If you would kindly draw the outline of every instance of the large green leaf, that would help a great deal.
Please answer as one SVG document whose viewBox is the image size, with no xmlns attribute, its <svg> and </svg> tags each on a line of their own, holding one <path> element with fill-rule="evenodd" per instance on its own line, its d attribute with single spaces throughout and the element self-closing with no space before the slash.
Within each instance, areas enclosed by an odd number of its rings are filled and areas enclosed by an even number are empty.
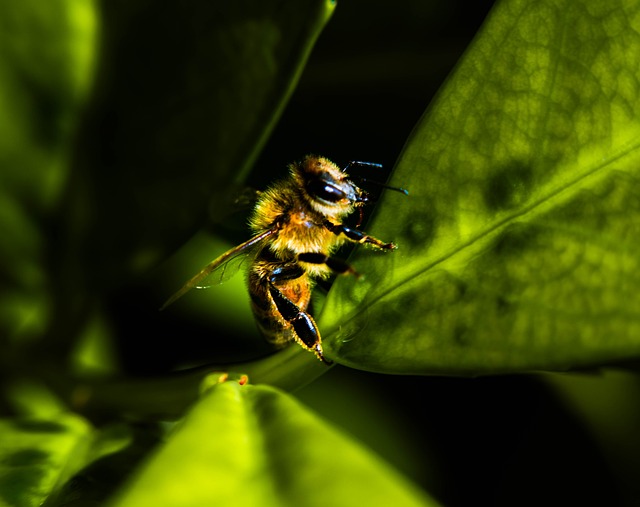
<svg viewBox="0 0 640 507">
<path fill-rule="evenodd" d="M 362 251 L 352 260 L 368 278 L 359 283 L 343 278 L 332 292 L 320 322 L 325 330 L 327 355 L 353 367 L 396 373 L 474 373 L 539 369 L 563 369 L 629 358 L 640 354 L 640 263 L 636 245 L 640 230 L 640 196 L 638 181 L 640 162 L 640 2 L 634 0 L 610 2 L 602 0 L 504 0 L 497 5 L 455 72 L 414 131 L 397 165 L 394 181 L 410 188 L 411 196 L 388 195 L 382 200 L 371 232 L 385 240 L 398 242 L 399 251 L 384 255 Z"/>
<path fill-rule="evenodd" d="M 228 382 L 215 387 L 200 400 L 175 429 L 166 442 L 123 490 L 113 505 L 119 507 L 145 505 L 182 506 L 205 505 L 282 506 L 336 506 L 369 505 L 427 506 L 435 504 L 381 461 L 339 432 L 331 428 L 288 396 L 273 388 L 264 386 L 241 386 L 235 382 Z"/>
</svg>

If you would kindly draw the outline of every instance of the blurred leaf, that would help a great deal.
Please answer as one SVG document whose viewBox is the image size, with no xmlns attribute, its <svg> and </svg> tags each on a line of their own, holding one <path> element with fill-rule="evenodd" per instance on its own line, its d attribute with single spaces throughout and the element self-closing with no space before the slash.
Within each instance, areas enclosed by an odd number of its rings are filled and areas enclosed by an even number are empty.
<svg viewBox="0 0 640 507">
<path fill-rule="evenodd" d="M 10 408 L 9 413 L 27 418 L 38 419 L 54 419 L 57 415 L 66 410 L 67 405 L 47 387 L 43 383 L 29 379 L 23 376 L 16 379 L 7 380 L 2 383 L 2 396 Z"/>
<path fill-rule="evenodd" d="M 352 262 L 369 278 L 359 284 L 343 278 L 332 291 L 319 324 L 325 329 L 326 355 L 353 367 L 395 373 L 439 373 L 471 374 L 538 369 L 562 369 L 602 363 L 638 355 L 640 351 L 640 322 L 639 259 L 636 246 L 640 231 L 640 199 L 638 179 L 640 164 L 640 102 L 639 97 L 640 59 L 629 56 L 640 54 L 640 1 L 504 0 L 498 4 L 455 72 L 411 136 L 397 166 L 394 181 L 411 189 L 409 198 L 389 194 L 380 202 L 378 219 L 369 232 L 383 239 L 397 241 L 400 250 L 387 255 L 360 251 Z"/>
<path fill-rule="evenodd" d="M 65 390 L 61 390 L 57 393 L 70 405 L 74 406 L 83 413 L 94 418 L 111 417 L 115 414 L 125 414 L 130 419 L 148 421 L 172 421 L 181 418 L 189 407 L 200 397 L 202 381 L 215 373 L 219 375 L 223 372 L 231 373 L 235 375 L 247 375 L 253 379 L 287 391 L 293 391 L 306 385 L 327 372 L 328 368 L 313 355 L 296 344 L 292 344 L 276 353 L 256 360 L 233 364 L 213 365 L 207 364 L 197 367 L 154 376 L 122 377 L 94 375 L 83 378 L 80 385 L 72 384 Z M 25 406 L 24 400 L 20 400 L 19 407 Z"/>
<path fill-rule="evenodd" d="M 0 505 L 9 505 L 13 507 L 38 506 L 46 501 L 46 505 L 87 505 L 87 499 L 106 498 L 113 490 L 115 485 L 129 473 L 149 447 L 157 444 L 157 437 L 148 426 L 135 434 L 124 424 L 105 425 L 97 432 L 84 419 L 72 414 L 58 413 L 45 417 L 0 419 Z"/>
<path fill-rule="evenodd" d="M 15 507 L 39 506 L 56 487 L 60 485 L 81 466 L 89 448 L 91 429 L 85 421 L 78 417 L 70 415 L 63 415 L 54 420 L 36 419 L 28 419 L 0 420 L 0 504 Z"/>
<path fill-rule="evenodd" d="M 50 214 L 57 204 L 68 170 L 68 161 L 77 113 L 82 106 L 91 80 L 95 41 L 95 14 L 92 0 L 53 0 L 45 2 L 26 0 L 22 2 L 0 2 L 0 174 L 0 285 L 3 289 L 0 295 L 0 340 L 14 339 L 20 336 L 40 334 L 45 326 L 48 308 L 46 276 L 44 272 L 45 242 L 50 230 Z"/>
<path fill-rule="evenodd" d="M 287 395 L 267 386 L 241 386 L 234 382 L 228 382 L 212 388 L 187 415 L 166 442 L 122 491 L 113 506 L 144 505 L 182 506 L 193 505 L 295 506 L 390 505 L 436 505 L 383 463 L 349 439 L 319 420 Z"/>
<path fill-rule="evenodd" d="M 91 289 L 117 286 L 132 275 L 140 275 L 163 259 L 203 225 L 209 199 L 225 197 L 231 184 L 242 180 L 269 133 L 295 83 L 311 47 L 334 6 L 329 0 L 309 0 L 294 3 L 242 1 L 238 2 L 190 0 L 179 5 L 145 0 L 103 1 L 103 47 L 95 97 L 84 122 L 67 213 L 71 237 L 62 255 L 70 265 L 84 267 Z"/>
<path fill-rule="evenodd" d="M 136 424 L 131 426 L 116 423 L 100 429 L 93 441 L 86 465 L 52 495 L 46 503 L 47 507 L 79 507 L 103 505 L 113 493 L 135 470 L 152 449 L 158 445 L 161 439 L 161 433 L 156 426 Z"/>
</svg>

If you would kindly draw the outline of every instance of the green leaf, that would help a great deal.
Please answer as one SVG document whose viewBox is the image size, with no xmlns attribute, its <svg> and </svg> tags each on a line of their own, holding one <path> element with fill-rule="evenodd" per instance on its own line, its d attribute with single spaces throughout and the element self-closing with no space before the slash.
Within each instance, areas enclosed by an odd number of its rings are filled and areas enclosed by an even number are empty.
<svg viewBox="0 0 640 507">
<path fill-rule="evenodd" d="M 414 131 L 398 163 L 393 182 L 411 189 L 409 198 L 390 193 L 381 201 L 371 234 L 399 245 L 397 253 L 359 252 L 352 261 L 368 278 L 362 282 L 341 279 L 328 299 L 320 324 L 325 331 L 326 355 L 353 367 L 395 373 L 440 373 L 469 374 L 538 369 L 565 369 L 635 357 L 640 353 L 640 258 L 637 254 L 640 218 L 640 119 L 640 9 L 639 1 L 505 0 L 498 3 L 466 55 Z"/>
<path fill-rule="evenodd" d="M 15 507 L 28 507 L 41 505 L 54 489 L 63 483 L 83 463 L 82 458 L 86 456 L 90 444 L 91 428 L 83 419 L 72 415 L 62 415 L 54 420 L 38 419 L 0 419 L 0 504 Z"/>
<path fill-rule="evenodd" d="M 46 501 L 46 505 L 90 505 L 109 496 L 115 488 L 133 468 L 152 445 L 157 445 L 157 437 L 151 427 L 139 424 L 132 429 L 121 423 L 104 425 L 97 431 L 84 419 L 74 414 L 56 412 L 45 417 L 33 416 L 10 419 L 0 419 L 0 505 L 15 507 L 40 506 Z"/>
<path fill-rule="evenodd" d="M 399 505 L 423 506 L 435 504 L 378 459 L 345 436 L 328 426 L 288 396 L 273 388 L 264 386 L 241 386 L 235 382 L 227 382 L 215 387 L 202 398 L 175 429 L 166 442 L 123 490 L 111 505 L 119 507 L 146 505 L 180 506 L 195 505 L 293 506 Z"/>
</svg>

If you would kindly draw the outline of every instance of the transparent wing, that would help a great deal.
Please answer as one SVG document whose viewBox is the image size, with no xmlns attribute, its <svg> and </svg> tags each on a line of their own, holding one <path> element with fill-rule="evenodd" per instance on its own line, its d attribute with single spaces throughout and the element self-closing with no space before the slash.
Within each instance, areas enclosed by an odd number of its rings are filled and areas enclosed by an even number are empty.
<svg viewBox="0 0 640 507">
<path fill-rule="evenodd" d="M 247 268 L 254 256 L 256 250 L 255 245 L 245 249 L 216 267 L 216 268 L 207 275 L 203 275 L 192 288 L 199 289 L 207 289 L 213 286 L 221 284 L 227 281 L 240 271 Z"/>
<path fill-rule="evenodd" d="M 258 244 L 276 232 L 277 228 L 272 228 L 229 250 L 205 266 L 202 270 L 189 280 L 162 305 L 160 310 L 163 310 L 189 291 L 194 288 L 201 288 L 219 283 L 229 278 L 237 269 L 245 261 L 244 254 L 248 253 Z M 208 284 L 202 285 L 203 281 L 211 277 L 215 277 Z"/>
</svg>

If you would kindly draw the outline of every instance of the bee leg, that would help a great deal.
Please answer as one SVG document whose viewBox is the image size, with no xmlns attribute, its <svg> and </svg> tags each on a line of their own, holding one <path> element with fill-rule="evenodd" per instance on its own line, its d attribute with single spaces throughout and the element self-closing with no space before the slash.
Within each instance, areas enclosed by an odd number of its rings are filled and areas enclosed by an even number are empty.
<svg viewBox="0 0 640 507">
<path fill-rule="evenodd" d="M 330 231 L 337 235 L 343 234 L 349 240 L 357 243 L 366 244 L 370 244 L 376 248 L 390 250 L 396 249 L 398 247 L 393 243 L 386 243 L 357 229 L 351 228 L 343 224 L 334 224 L 327 220 L 323 225 Z"/>
<path fill-rule="evenodd" d="M 328 256 L 320 252 L 314 253 L 308 252 L 310 253 L 302 253 L 297 256 L 298 260 L 304 262 L 312 264 L 324 264 L 337 274 L 351 274 L 360 278 L 360 274 L 351 265 L 340 259 Z"/>
<path fill-rule="evenodd" d="M 309 314 L 303 311 L 283 294 L 273 283 L 269 283 L 269 292 L 280 314 L 285 320 L 291 324 L 296 335 L 298 343 L 307 350 L 314 352 L 317 357 L 323 362 L 329 366 L 333 363 L 324 357 L 321 342 L 321 338 L 320 333 L 314 320 Z"/>
</svg>

